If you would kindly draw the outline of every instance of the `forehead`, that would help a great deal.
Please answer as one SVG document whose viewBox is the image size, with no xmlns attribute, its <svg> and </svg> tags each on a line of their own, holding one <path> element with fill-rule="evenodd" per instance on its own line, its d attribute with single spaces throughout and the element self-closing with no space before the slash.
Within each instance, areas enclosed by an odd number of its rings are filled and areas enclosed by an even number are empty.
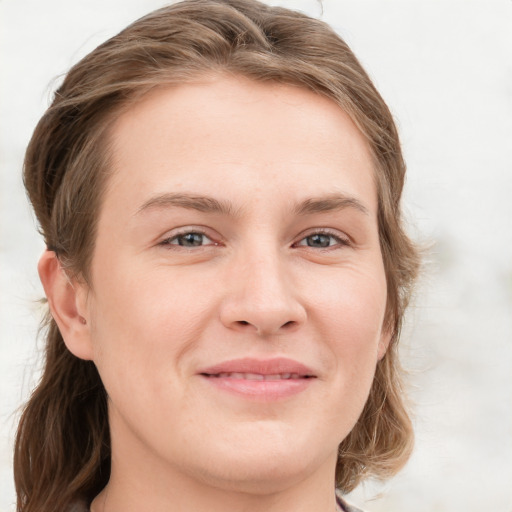
<svg viewBox="0 0 512 512">
<path fill-rule="evenodd" d="M 156 193 L 179 192 L 193 192 L 223 196 L 230 195 L 242 200 L 247 197 L 247 187 L 252 187 L 253 198 L 266 189 L 280 190 L 285 195 L 315 195 L 338 192 L 367 195 L 370 203 L 376 202 L 372 161 L 366 141 L 351 119 L 334 101 L 299 87 L 274 83 L 261 83 L 238 77 L 214 76 L 194 83 L 172 87 L 161 87 L 149 93 L 120 116 L 110 131 L 113 149 L 114 187 L 110 187 L 107 200 L 118 199 L 122 195 L 126 204 L 141 204 Z M 369 211 L 376 205 L 370 204 Z"/>
</svg>

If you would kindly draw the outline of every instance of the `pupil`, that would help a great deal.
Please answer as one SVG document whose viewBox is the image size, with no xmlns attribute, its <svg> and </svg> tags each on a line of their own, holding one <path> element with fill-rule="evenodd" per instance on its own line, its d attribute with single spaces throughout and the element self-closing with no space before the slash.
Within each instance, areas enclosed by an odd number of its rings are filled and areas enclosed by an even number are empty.
<svg viewBox="0 0 512 512">
<path fill-rule="evenodd" d="M 313 247 L 329 247 L 330 243 L 330 237 L 329 235 L 321 234 L 316 234 L 308 237 L 308 246 Z"/>
<path fill-rule="evenodd" d="M 202 237 L 203 235 L 199 233 L 188 233 L 186 234 L 181 236 L 178 240 L 179 245 L 185 246 L 200 246 L 202 243 Z"/>
</svg>

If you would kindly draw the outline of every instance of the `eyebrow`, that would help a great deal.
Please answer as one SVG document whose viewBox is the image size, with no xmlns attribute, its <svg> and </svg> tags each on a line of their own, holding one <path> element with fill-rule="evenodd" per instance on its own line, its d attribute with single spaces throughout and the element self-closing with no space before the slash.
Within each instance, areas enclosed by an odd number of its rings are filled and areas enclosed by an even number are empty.
<svg viewBox="0 0 512 512">
<path fill-rule="evenodd" d="M 359 200 L 357 198 L 343 194 L 335 194 L 316 198 L 310 198 L 297 204 L 294 209 L 295 214 L 300 215 L 306 215 L 318 213 L 343 210 L 343 209 L 352 208 L 357 210 L 366 215 L 370 215 L 368 208 Z"/>
<path fill-rule="evenodd" d="M 160 209 L 172 207 L 178 207 L 196 210 L 208 213 L 214 213 L 234 217 L 238 217 L 240 213 L 239 209 L 235 208 L 230 202 L 216 199 L 208 196 L 203 196 L 181 193 L 166 193 L 150 198 L 137 210 L 136 215 L 149 210 L 156 209 Z"/>
<path fill-rule="evenodd" d="M 140 214 L 149 210 L 176 207 L 195 210 L 207 213 L 219 214 L 232 217 L 239 217 L 241 213 L 241 209 L 234 206 L 231 202 L 223 200 L 219 200 L 209 196 L 202 196 L 184 193 L 165 193 L 148 199 L 136 212 L 136 215 Z M 343 194 L 333 194 L 316 198 L 309 198 L 295 204 L 293 210 L 294 214 L 301 216 L 334 211 L 338 211 L 349 208 L 357 210 L 366 215 L 370 215 L 368 208 L 357 198 Z"/>
</svg>

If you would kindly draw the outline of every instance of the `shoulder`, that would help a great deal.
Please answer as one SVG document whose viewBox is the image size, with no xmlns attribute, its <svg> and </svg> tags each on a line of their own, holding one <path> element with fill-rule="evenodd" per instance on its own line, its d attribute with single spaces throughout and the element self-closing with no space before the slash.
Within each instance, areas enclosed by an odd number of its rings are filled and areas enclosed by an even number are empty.
<svg viewBox="0 0 512 512">
<path fill-rule="evenodd" d="M 336 492 L 337 502 L 339 506 L 339 507 L 342 512 L 364 512 L 364 511 L 346 502 L 346 501 L 338 491 Z"/>
</svg>

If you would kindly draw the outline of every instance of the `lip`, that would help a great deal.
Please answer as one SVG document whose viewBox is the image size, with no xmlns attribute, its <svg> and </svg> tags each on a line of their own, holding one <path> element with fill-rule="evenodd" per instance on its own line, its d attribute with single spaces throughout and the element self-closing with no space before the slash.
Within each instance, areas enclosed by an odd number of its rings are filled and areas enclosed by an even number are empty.
<svg viewBox="0 0 512 512">
<path fill-rule="evenodd" d="M 265 375 L 272 375 L 285 373 L 296 374 L 302 377 L 308 376 L 315 377 L 313 370 L 305 365 L 289 358 L 278 357 L 280 358 L 265 359 L 245 358 L 229 360 L 200 370 L 198 373 L 202 374 L 215 375 L 222 373 L 251 373 Z"/>
<path fill-rule="evenodd" d="M 247 399 L 262 401 L 275 401 L 293 396 L 307 389 L 317 377 L 312 369 L 303 364 L 291 359 L 285 358 L 259 359 L 247 358 L 226 361 L 201 369 L 197 374 L 216 389 L 241 396 Z"/>
</svg>

